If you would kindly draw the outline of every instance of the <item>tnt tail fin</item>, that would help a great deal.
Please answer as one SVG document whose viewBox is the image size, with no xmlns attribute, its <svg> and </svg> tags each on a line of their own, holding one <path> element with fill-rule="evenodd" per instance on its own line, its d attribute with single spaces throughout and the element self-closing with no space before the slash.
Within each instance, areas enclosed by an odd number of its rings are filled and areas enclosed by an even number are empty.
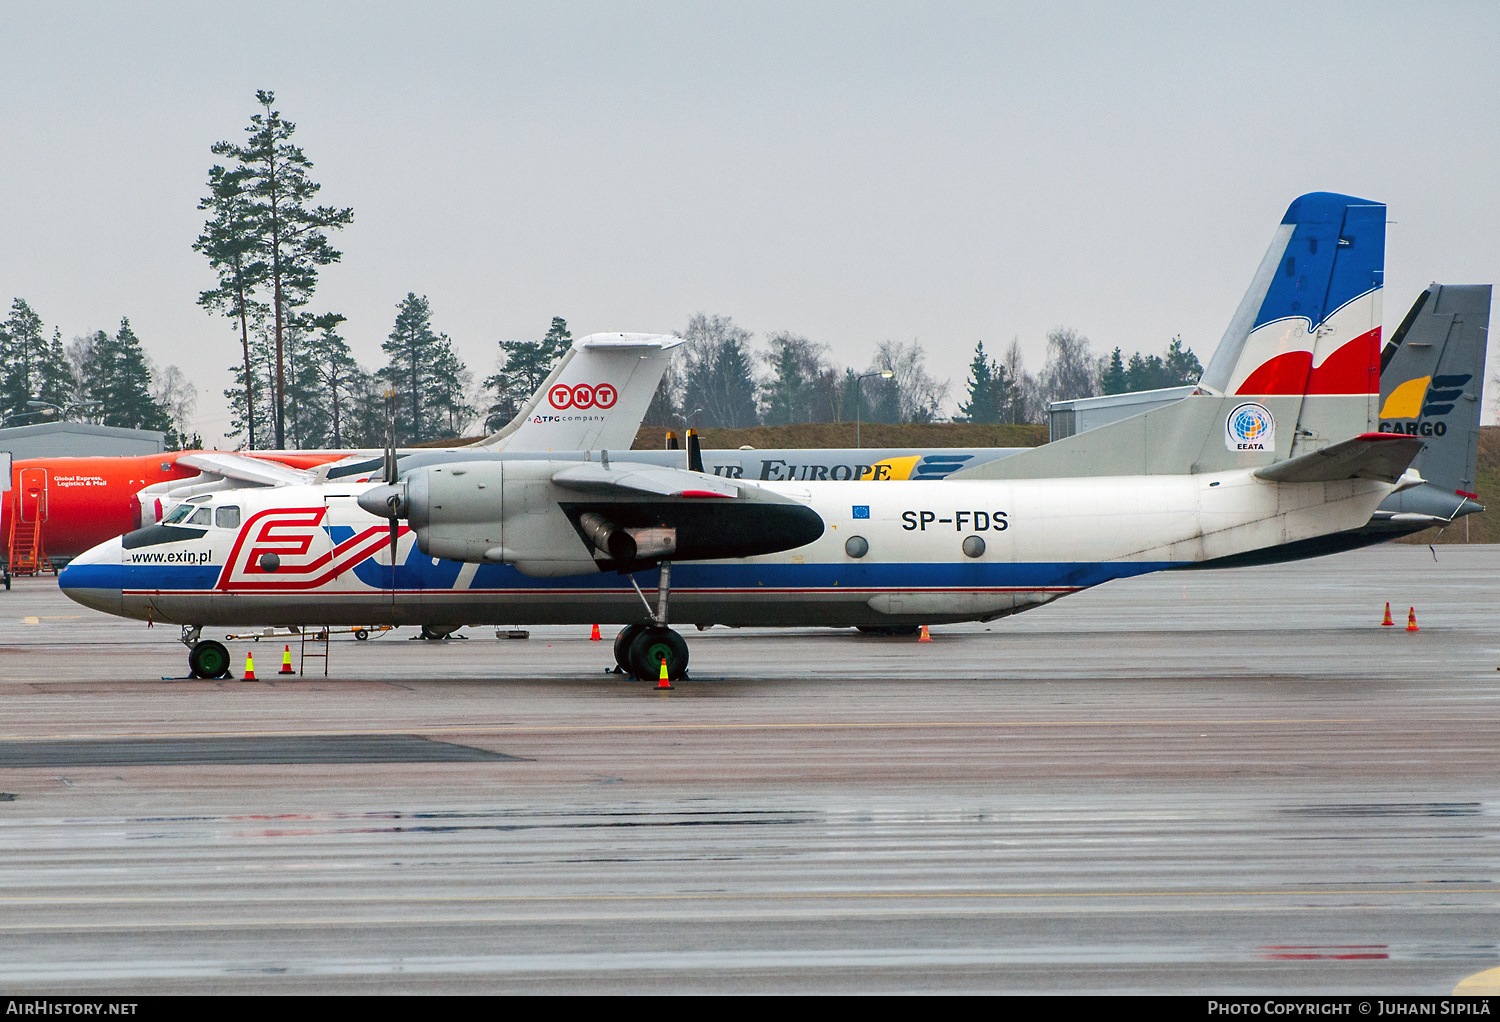
<svg viewBox="0 0 1500 1022">
<path fill-rule="evenodd" d="M 576 341 L 545 381 L 507 426 L 474 446 L 496 450 L 541 452 L 631 448 L 650 402 L 667 367 L 670 350 L 683 342 L 677 337 L 649 334 L 606 333 L 589 335 Z"/>
<path fill-rule="evenodd" d="M 1385 205 L 1344 195 L 1318 192 L 1301 196 L 1289 206 L 1195 393 L 1175 403 L 1006 458 L 955 473 L 948 478 L 1022 478 L 1132 474 L 1174 474 L 1260 467 L 1312 452 L 1371 430 L 1379 394 L 1381 299 L 1384 263 Z"/>
</svg>

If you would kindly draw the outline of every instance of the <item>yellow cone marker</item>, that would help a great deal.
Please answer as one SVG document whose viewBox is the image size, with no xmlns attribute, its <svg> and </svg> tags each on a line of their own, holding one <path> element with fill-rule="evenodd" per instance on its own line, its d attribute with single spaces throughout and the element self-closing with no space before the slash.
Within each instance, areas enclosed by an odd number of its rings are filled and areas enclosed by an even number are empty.
<svg viewBox="0 0 1500 1022">
<path fill-rule="evenodd" d="M 254 670 L 253 655 L 247 651 L 246 662 L 242 680 L 251 682 L 256 681 Z"/>
<path fill-rule="evenodd" d="M 292 667 L 289 644 L 284 647 L 283 662 L 279 674 L 282 675 L 291 675 L 296 674 Z"/>
<path fill-rule="evenodd" d="M 656 690 L 672 690 L 673 686 L 669 683 L 668 672 L 666 657 L 663 657 L 660 662 L 659 680 Z"/>
</svg>

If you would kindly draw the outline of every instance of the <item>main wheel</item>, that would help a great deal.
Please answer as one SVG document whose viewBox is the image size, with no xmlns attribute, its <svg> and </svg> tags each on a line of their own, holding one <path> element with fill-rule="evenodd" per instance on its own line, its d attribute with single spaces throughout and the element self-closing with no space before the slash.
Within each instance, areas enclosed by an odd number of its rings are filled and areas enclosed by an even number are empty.
<svg viewBox="0 0 1500 1022">
<path fill-rule="evenodd" d="M 421 625 L 421 638 L 428 640 L 443 640 L 448 638 L 453 632 L 457 630 L 457 626 Z"/>
<path fill-rule="evenodd" d="M 198 678 L 220 678 L 228 675 L 230 668 L 230 656 L 228 650 L 222 643 L 212 640 L 197 642 L 191 649 L 188 658 L 191 675 Z"/>
<path fill-rule="evenodd" d="M 901 625 L 899 626 L 856 626 L 857 630 L 863 633 L 885 636 L 905 636 L 918 634 L 921 626 Z"/>
<path fill-rule="evenodd" d="M 670 629 L 652 626 L 642 630 L 632 641 L 629 650 L 630 672 L 643 681 L 659 681 L 661 662 L 666 660 L 668 680 L 677 681 L 684 677 L 687 671 L 689 654 L 687 644 L 680 634 Z"/>
<path fill-rule="evenodd" d="M 630 644 L 648 625 L 641 623 L 635 623 L 626 626 L 619 632 L 614 641 L 614 655 L 618 666 L 624 673 L 633 673 L 629 657 Z"/>
</svg>

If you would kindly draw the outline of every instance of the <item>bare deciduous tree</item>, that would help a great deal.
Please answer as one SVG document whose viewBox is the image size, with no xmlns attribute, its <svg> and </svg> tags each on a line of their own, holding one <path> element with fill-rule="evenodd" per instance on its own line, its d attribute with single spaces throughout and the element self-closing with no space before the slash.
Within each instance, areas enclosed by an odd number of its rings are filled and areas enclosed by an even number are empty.
<svg viewBox="0 0 1500 1022">
<path fill-rule="evenodd" d="M 1047 334 L 1047 359 L 1042 373 L 1041 386 L 1044 399 L 1049 402 L 1094 396 L 1099 393 L 1099 361 L 1092 355 L 1089 340 L 1073 328 L 1058 326 Z"/>
</svg>

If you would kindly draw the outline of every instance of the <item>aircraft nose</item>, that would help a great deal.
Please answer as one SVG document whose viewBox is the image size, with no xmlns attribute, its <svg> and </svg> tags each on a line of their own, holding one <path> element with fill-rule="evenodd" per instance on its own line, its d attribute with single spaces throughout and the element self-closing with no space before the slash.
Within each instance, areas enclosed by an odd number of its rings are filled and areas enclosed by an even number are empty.
<svg viewBox="0 0 1500 1022">
<path fill-rule="evenodd" d="M 70 562 L 58 575 L 59 587 L 68 597 L 84 606 L 115 615 L 122 615 L 122 594 L 125 572 L 122 542 L 117 538 L 95 546 Z"/>
</svg>

